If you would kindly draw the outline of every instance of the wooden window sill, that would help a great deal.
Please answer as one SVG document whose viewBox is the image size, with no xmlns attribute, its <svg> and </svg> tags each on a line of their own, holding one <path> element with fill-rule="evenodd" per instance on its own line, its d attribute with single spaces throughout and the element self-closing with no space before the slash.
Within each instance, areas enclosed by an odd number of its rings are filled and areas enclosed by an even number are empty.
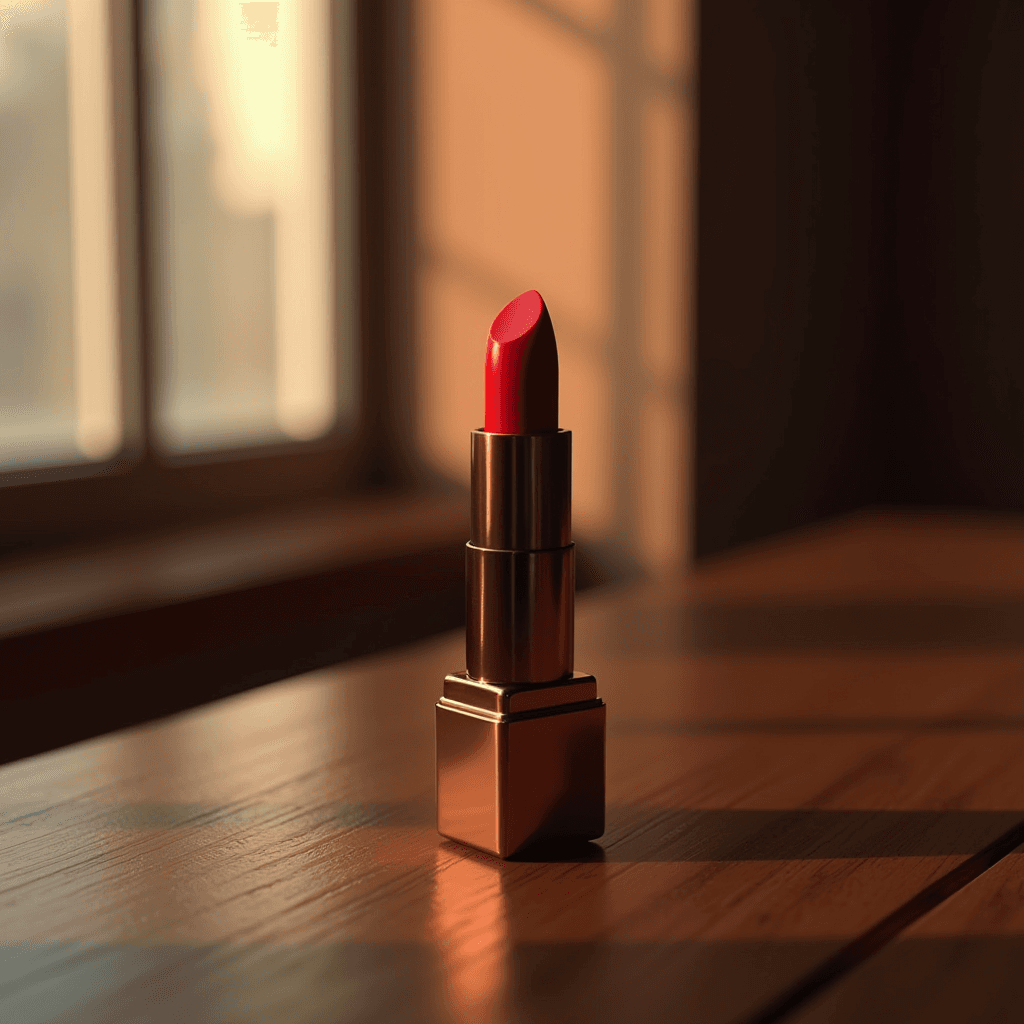
<svg viewBox="0 0 1024 1024">
<path fill-rule="evenodd" d="M 242 520 L 9 559 L 0 564 L 0 636 L 4 667 L 0 683 L 0 761 L 8 761 L 186 708 L 277 679 L 414 640 L 461 624 L 464 616 L 463 566 L 469 514 L 464 496 L 432 492 L 368 497 L 302 507 Z"/>
</svg>

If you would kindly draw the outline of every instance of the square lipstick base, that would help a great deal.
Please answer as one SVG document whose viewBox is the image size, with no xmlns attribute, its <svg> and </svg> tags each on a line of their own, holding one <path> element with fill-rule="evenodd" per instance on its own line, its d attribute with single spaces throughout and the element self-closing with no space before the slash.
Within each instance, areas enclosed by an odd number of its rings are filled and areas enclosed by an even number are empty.
<svg viewBox="0 0 1024 1024">
<path fill-rule="evenodd" d="M 595 839 L 603 835 L 605 812 L 605 705 L 597 696 L 596 678 L 583 672 L 553 683 L 504 685 L 470 679 L 464 672 L 446 676 L 442 698 L 436 705 L 437 826 L 441 835 L 506 859 L 541 839 Z"/>
</svg>

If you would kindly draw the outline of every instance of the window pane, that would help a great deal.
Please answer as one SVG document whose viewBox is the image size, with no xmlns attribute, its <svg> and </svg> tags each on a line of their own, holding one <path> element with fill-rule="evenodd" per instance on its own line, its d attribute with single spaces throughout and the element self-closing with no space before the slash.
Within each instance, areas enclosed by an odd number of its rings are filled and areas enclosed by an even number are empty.
<svg viewBox="0 0 1024 1024">
<path fill-rule="evenodd" d="M 122 442 L 115 293 L 110 64 L 106 5 L 79 0 L 30 0 L 16 3 L 0 2 L 0 379 L 0 470 L 108 459 Z"/>
<path fill-rule="evenodd" d="M 322 435 L 336 422 L 338 410 L 330 158 L 330 20 L 327 0 L 303 0 L 291 3 L 239 3 L 232 0 L 152 0 L 144 6 L 148 92 L 152 258 L 157 357 L 156 430 L 161 444 L 174 452 L 224 448 Z M 339 239 L 344 265 L 348 266 L 347 239 Z M 347 123 L 348 109 L 335 112 Z"/>
</svg>

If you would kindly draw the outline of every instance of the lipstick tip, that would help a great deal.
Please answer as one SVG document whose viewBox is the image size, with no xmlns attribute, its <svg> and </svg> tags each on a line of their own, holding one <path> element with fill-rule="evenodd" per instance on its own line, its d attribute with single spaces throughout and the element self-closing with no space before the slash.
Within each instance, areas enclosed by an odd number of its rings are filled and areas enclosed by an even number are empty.
<svg viewBox="0 0 1024 1024">
<path fill-rule="evenodd" d="M 545 310 L 545 305 L 542 297 L 538 291 L 530 290 L 512 300 L 496 316 L 491 326 L 489 336 L 492 341 L 499 345 L 520 340 L 535 328 Z"/>
<path fill-rule="evenodd" d="M 519 295 L 504 307 L 494 320 L 489 333 L 485 368 L 485 431 L 495 433 L 540 433 L 558 429 L 558 365 L 556 344 L 550 317 L 543 299 L 538 291 L 532 290 Z"/>
</svg>

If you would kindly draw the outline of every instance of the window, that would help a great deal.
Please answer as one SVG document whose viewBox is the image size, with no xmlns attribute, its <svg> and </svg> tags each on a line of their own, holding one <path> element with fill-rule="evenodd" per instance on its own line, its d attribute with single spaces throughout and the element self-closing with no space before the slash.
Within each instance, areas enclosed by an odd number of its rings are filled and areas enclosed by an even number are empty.
<svg viewBox="0 0 1024 1024">
<path fill-rule="evenodd" d="M 78 0 L 0 2 L 0 458 L 0 547 L 238 510 L 263 502 L 336 490 L 356 481 L 358 385 L 356 87 L 355 6 L 312 0 L 286 4 L 207 0 L 146 0 L 136 5 Z"/>
<path fill-rule="evenodd" d="M 154 292 L 159 329 L 155 425 L 158 441 L 169 451 L 181 452 L 265 441 L 306 440 L 324 435 L 349 408 L 352 393 L 337 394 L 335 363 L 331 236 L 328 9 L 325 0 L 286 5 L 198 0 L 154 0 L 146 6 L 145 64 L 149 69 L 149 126 Z"/>
<path fill-rule="evenodd" d="M 110 94 L 104 8 L 50 0 L 0 7 L 0 239 L 0 435 L 0 470 L 107 459 L 122 446 L 123 439 L 114 292 L 113 197 Z"/>
</svg>

